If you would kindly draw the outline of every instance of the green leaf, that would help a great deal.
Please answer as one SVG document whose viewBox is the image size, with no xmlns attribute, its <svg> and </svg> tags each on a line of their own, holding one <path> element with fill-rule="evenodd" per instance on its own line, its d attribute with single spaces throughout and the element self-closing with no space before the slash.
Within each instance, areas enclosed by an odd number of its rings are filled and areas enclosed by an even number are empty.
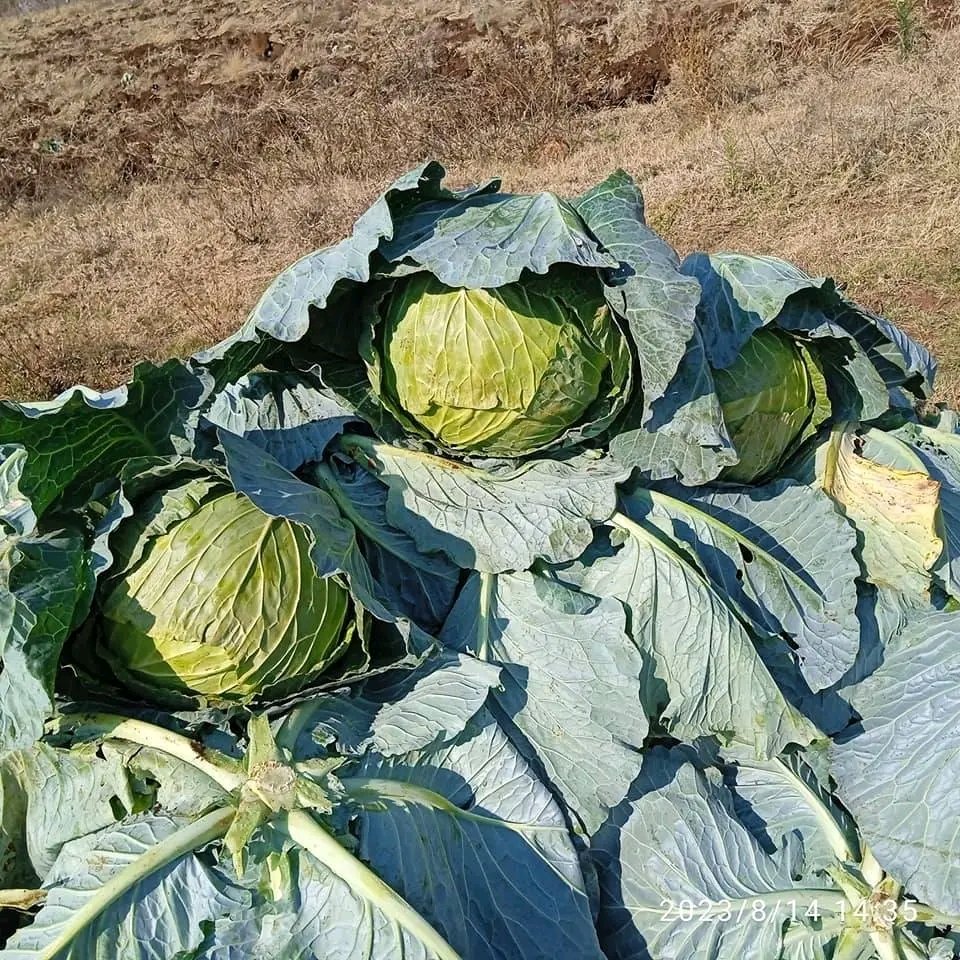
<svg viewBox="0 0 960 960">
<path fill-rule="evenodd" d="M 749 337 L 762 326 L 775 322 L 784 330 L 802 333 L 819 341 L 827 337 L 846 344 L 847 356 L 852 352 L 859 358 L 851 368 L 848 386 L 851 395 L 863 390 L 860 419 L 869 420 L 881 414 L 888 404 L 886 389 L 902 385 L 922 396 L 931 389 L 935 366 L 928 352 L 890 322 L 841 297 L 832 278 L 811 278 L 796 266 L 775 257 L 727 253 L 713 254 L 693 253 L 682 263 L 681 271 L 697 278 L 705 290 L 697 317 L 706 339 L 708 356 L 713 367 L 724 368 L 732 364 Z M 846 363 L 839 361 L 836 373 L 841 373 Z M 859 416 L 850 409 L 843 416 Z"/>
<path fill-rule="evenodd" d="M 214 923 L 196 960 L 243 960 L 275 958 L 286 960 L 353 960 L 356 956 L 369 960 L 449 960 L 452 950 L 442 955 L 384 913 L 375 899 L 354 888 L 351 883 L 301 849 L 294 848 L 274 856 L 269 878 L 276 885 L 278 874 L 283 878 L 279 887 L 272 890 L 273 896 L 258 903 L 256 909 L 243 911 Z"/>
<path fill-rule="evenodd" d="M 224 847 L 232 856 L 235 873 L 242 877 L 246 871 L 246 860 L 247 848 L 257 832 L 268 819 L 271 812 L 265 804 L 244 785 L 234 816 L 224 836 Z"/>
<path fill-rule="evenodd" d="M 227 432 L 238 435 L 262 448 L 288 470 L 296 470 L 309 463 L 320 460 L 329 442 L 356 417 L 336 401 L 324 396 L 308 374 L 270 372 L 252 373 L 224 389 L 204 414 L 206 422 Z"/>
<path fill-rule="evenodd" d="M 388 621 L 394 618 L 376 597 L 377 590 L 367 565 L 361 554 L 353 527 L 345 521 L 332 498 L 325 491 L 304 482 L 284 468 L 265 451 L 248 441 L 223 431 L 219 436 L 226 455 L 228 474 L 235 489 L 245 495 L 261 510 L 270 516 L 283 517 L 299 523 L 309 531 L 314 541 L 309 555 L 321 577 L 344 573 L 349 577 L 352 590 L 374 614 Z"/>
<path fill-rule="evenodd" d="M 280 273 L 264 293 L 243 326 L 226 340 L 194 356 L 195 363 L 210 368 L 221 382 L 226 383 L 237 379 L 275 352 L 280 342 L 293 343 L 303 338 L 311 325 L 311 310 L 323 310 L 338 285 L 366 283 L 371 277 L 371 256 L 383 239 L 393 236 L 396 217 L 420 202 L 441 199 L 452 201 L 472 193 L 482 194 L 499 188 L 499 181 L 494 181 L 461 195 L 440 186 L 445 171 L 439 163 L 428 162 L 406 173 L 395 181 L 355 223 L 351 236 L 337 244 L 308 254 Z"/>
<path fill-rule="evenodd" d="M 486 470 L 417 451 L 388 445 L 352 435 L 345 438 L 343 447 L 358 462 L 372 470 L 389 489 L 386 505 L 387 521 L 409 534 L 422 552 L 442 551 L 460 567 L 488 572 L 528 569 L 538 557 L 556 563 L 577 557 L 592 540 L 592 521 L 606 519 L 616 507 L 615 485 L 629 475 L 629 469 L 610 460 L 587 455 L 529 462 L 516 469 Z"/>
<path fill-rule="evenodd" d="M 643 425 L 637 406 L 626 413 L 610 443 L 610 453 L 615 459 L 638 470 L 652 480 L 676 478 L 689 485 L 708 483 L 716 478 L 724 468 L 735 464 L 738 458 L 725 425 L 711 370 L 707 362 L 701 334 L 696 330 L 680 363 L 677 373 L 662 398 L 655 403 L 652 418 Z"/>
<path fill-rule="evenodd" d="M 452 605 L 459 582 L 460 570 L 443 552 L 422 552 L 410 535 L 387 521 L 388 487 L 365 469 L 336 457 L 327 464 L 318 465 L 311 477 L 332 496 L 345 518 L 351 522 L 357 531 L 360 547 L 374 577 L 384 591 L 389 609 L 408 616 L 432 633 L 442 624 Z"/>
<path fill-rule="evenodd" d="M 115 754 L 99 759 L 93 747 L 61 751 L 40 742 L 29 749 L 15 752 L 4 758 L 5 773 L 14 779 L 26 802 L 26 815 L 23 824 L 23 833 L 30 865 L 38 878 L 45 878 L 65 843 L 113 824 L 118 817 L 133 810 L 135 801 L 128 775 L 120 757 Z"/>
<path fill-rule="evenodd" d="M 37 521 L 29 499 L 20 488 L 20 482 L 27 465 L 28 454 L 24 447 L 12 445 L 0 446 L 0 531 L 9 530 L 15 535 L 25 536 L 33 532 L 36 528 Z"/>
<path fill-rule="evenodd" d="M 598 596 L 617 597 L 629 608 L 631 634 L 652 668 L 644 676 L 644 702 L 662 708 L 663 718 L 671 734 L 685 740 L 710 735 L 750 746 L 759 757 L 778 754 L 790 743 L 808 744 L 817 732 L 784 697 L 760 656 L 749 633 L 725 591 L 718 588 L 694 558 L 650 524 L 643 509 L 638 510 L 627 501 L 627 513 L 616 514 L 611 522 L 625 540 L 614 555 L 597 557 L 585 571 L 581 588 Z"/>
<path fill-rule="evenodd" d="M 86 611 L 93 580 L 82 537 L 65 531 L 41 536 L 8 537 L 0 539 L 0 657 L 3 667 L 0 677 L 0 753 L 29 745 L 41 736 L 44 721 L 52 710 L 54 680 L 61 652 L 75 620 Z"/>
<path fill-rule="evenodd" d="M 670 488 L 660 492 L 637 489 L 630 498 L 633 515 L 648 509 L 645 519 L 691 550 L 718 590 L 756 631 L 785 638 L 796 651 L 803 674 L 814 693 L 837 682 L 853 664 L 859 647 L 860 625 L 856 615 L 858 564 L 855 555 L 856 533 L 824 493 L 789 481 L 778 482 L 737 492 L 699 488 Z"/>
<path fill-rule="evenodd" d="M 933 612 L 916 614 L 900 636 L 888 643 L 883 662 L 873 674 L 847 692 L 861 717 L 860 725 L 833 746 L 831 771 L 844 805 L 852 812 L 866 841 L 880 864 L 916 897 L 945 912 L 960 916 L 960 797 L 955 786 L 960 782 L 960 646 L 957 613 Z"/>
<path fill-rule="evenodd" d="M 192 372 L 181 362 L 173 359 L 160 366 L 144 363 L 137 366 L 131 383 L 101 394 L 84 386 L 74 386 L 52 401 L 19 404 L 0 400 L 0 443 L 22 444 L 29 455 L 18 481 L 21 492 L 32 500 L 33 509 L 40 518 L 59 501 L 64 506 L 82 505 L 99 482 L 114 480 L 124 464 L 132 458 L 188 452 L 192 444 L 194 428 L 192 418 L 209 389 L 209 382 Z"/>
<path fill-rule="evenodd" d="M 723 759 L 731 764 L 725 771 L 725 780 L 732 791 L 736 815 L 759 841 L 769 855 L 774 857 L 788 849 L 792 839 L 799 838 L 803 855 L 803 874 L 807 879 L 838 863 L 859 862 L 861 854 L 856 827 L 852 819 L 829 792 L 829 777 L 823 751 L 792 751 L 768 760 L 758 760 L 745 750 L 723 750 Z"/>
<path fill-rule="evenodd" d="M 30 925 L 15 932 L 0 955 L 1 960 L 163 960 L 196 950 L 204 939 L 203 927 L 211 921 L 249 906 L 248 896 L 219 877 L 191 852 L 225 829 L 225 815 L 219 811 L 189 825 L 164 816 L 147 815 L 114 825 L 66 844 L 46 880 L 47 900 Z"/>
<path fill-rule="evenodd" d="M 498 713 L 517 729 L 519 749 L 534 756 L 568 806 L 591 831 L 598 828 L 609 808 L 621 801 L 639 765 L 638 753 L 649 726 L 640 693 L 640 676 L 644 669 L 643 659 L 627 635 L 623 607 L 613 599 L 598 600 L 531 573 L 503 575 L 475 574 L 465 587 L 439 638 L 444 644 L 502 667 L 502 687 L 490 693 Z"/>
<path fill-rule="evenodd" d="M 212 808 L 224 805 L 228 799 L 224 789 L 195 767 L 160 750 L 122 741 L 109 741 L 99 748 L 107 759 L 117 755 L 135 782 L 137 791 L 160 807 L 165 813 L 175 817 L 196 819 Z"/>
<path fill-rule="evenodd" d="M 604 252 L 587 230 L 572 206 L 549 192 L 534 195 L 482 194 L 422 204 L 397 221 L 394 236 L 381 245 L 380 252 L 390 262 L 410 261 L 429 271 L 447 286 L 481 288 L 498 287 L 518 280 L 525 270 L 542 275 L 555 263 L 567 263 L 589 268 L 617 267 L 617 260 Z"/>
<path fill-rule="evenodd" d="M 814 903 L 825 916 L 835 911 L 843 895 L 828 883 L 795 881 L 788 857 L 770 858 L 736 816 L 732 797 L 715 771 L 703 771 L 660 749 L 645 756 L 643 772 L 635 788 L 638 796 L 617 810 L 611 823 L 594 839 L 593 852 L 600 868 L 601 910 L 598 925 L 606 955 L 612 960 L 650 956 L 686 960 L 770 960 L 781 956 L 784 931 L 794 906 L 802 924 L 804 911 Z"/>
<path fill-rule="evenodd" d="M 283 844 L 268 826 L 261 836 L 259 889 L 271 891 L 252 911 L 216 923 L 200 956 L 212 960 L 237 960 L 258 955 L 291 958 L 425 958 L 499 960 L 509 957 L 572 957 L 601 960 L 580 858 L 558 804 L 484 708 L 466 722 L 458 691 L 467 690 L 474 708 L 496 668 L 447 655 L 441 668 L 410 684 L 386 678 L 364 684 L 371 707 L 396 708 L 394 718 L 377 733 L 378 742 L 418 744 L 414 751 L 385 757 L 365 743 L 363 756 L 339 769 L 352 834 L 338 842 L 319 822 L 291 813 L 285 828 L 296 845 Z M 328 722 L 342 715 L 327 703 L 315 712 L 305 703 L 285 719 L 278 731 L 278 742 L 291 746 L 297 769 L 304 768 L 303 753 L 329 738 Z M 459 731 L 438 741 L 430 729 Z"/>
<path fill-rule="evenodd" d="M 325 747 L 334 744 L 340 753 L 360 754 L 370 749 L 385 757 L 433 748 L 458 736 L 483 706 L 491 689 L 500 684 L 500 668 L 465 655 L 442 650 L 411 671 L 392 671 L 371 679 L 348 691 L 321 695 L 296 709 L 278 730 L 278 741 L 299 755 L 304 747 L 297 745 L 303 730 L 309 728 L 314 739 Z"/>
<path fill-rule="evenodd" d="M 605 248 L 621 262 L 621 269 L 606 281 L 605 294 L 612 309 L 626 320 L 635 345 L 642 378 L 642 397 L 633 416 L 639 428 L 651 420 L 653 404 L 666 393 L 695 333 L 694 319 L 700 295 L 699 283 L 678 271 L 679 261 L 673 249 L 645 224 L 642 194 L 634 181 L 624 170 L 618 170 L 599 185 L 574 201 L 575 208 Z"/>
<path fill-rule="evenodd" d="M 427 916 L 463 957 L 473 960 L 499 960 L 506 957 L 566 957 L 601 960 L 579 858 L 558 805 L 485 711 L 455 740 L 438 751 L 385 759 L 370 753 L 357 770 L 357 781 L 343 780 L 362 808 L 358 818 L 359 854 L 390 885 Z"/>
<path fill-rule="evenodd" d="M 833 290 L 833 282 L 825 278 L 811 278 L 794 265 L 774 257 L 733 253 L 708 254 L 697 252 L 689 255 L 680 266 L 680 272 L 698 280 L 704 291 L 696 316 L 704 336 L 706 352 L 712 367 L 722 369 L 731 366 L 752 334 L 762 327 L 774 321 L 784 310 L 790 297 L 805 291 Z"/>
<path fill-rule="evenodd" d="M 35 885 L 37 878 L 31 866 L 27 850 L 26 830 L 27 808 L 27 798 L 19 781 L 9 766 L 9 758 L 13 754 L 0 760 L 0 889 L 28 888 Z"/>
</svg>

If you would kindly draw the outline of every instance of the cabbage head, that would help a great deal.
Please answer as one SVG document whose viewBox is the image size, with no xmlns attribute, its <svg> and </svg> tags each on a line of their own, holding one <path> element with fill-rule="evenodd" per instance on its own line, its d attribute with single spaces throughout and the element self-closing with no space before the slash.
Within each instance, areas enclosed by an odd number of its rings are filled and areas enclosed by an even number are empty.
<svg viewBox="0 0 960 960">
<path fill-rule="evenodd" d="M 741 483 L 759 482 L 771 474 L 799 442 L 813 415 L 816 401 L 812 376 L 804 357 L 794 340 L 779 331 L 764 329 L 754 334 L 731 366 L 714 372 L 715 384 L 727 428 L 740 461 L 722 472 L 721 479 Z"/>
<path fill-rule="evenodd" d="M 173 696 L 232 701 L 291 694 L 319 676 L 343 653 L 353 634 L 351 601 L 346 587 L 336 579 L 319 577 L 311 560 L 309 535 L 299 524 L 262 513 L 248 498 L 221 484 L 195 480 L 147 499 L 116 533 L 115 570 L 98 591 L 100 655 L 127 687 L 161 702 Z"/>
<path fill-rule="evenodd" d="M 630 355 L 625 338 L 606 303 L 597 275 L 555 268 L 548 273 L 490 289 L 451 288 L 425 272 L 397 282 L 376 306 L 375 345 L 368 369 L 381 401 L 407 428 L 451 451 L 485 456 L 517 457 L 547 447 L 591 415 L 591 408 L 623 393 L 629 375 Z"/>
</svg>

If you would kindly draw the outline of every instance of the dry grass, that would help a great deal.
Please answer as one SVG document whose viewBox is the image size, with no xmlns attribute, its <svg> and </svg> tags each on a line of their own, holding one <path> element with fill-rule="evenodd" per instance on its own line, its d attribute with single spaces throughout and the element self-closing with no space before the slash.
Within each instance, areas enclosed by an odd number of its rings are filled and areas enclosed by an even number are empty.
<svg viewBox="0 0 960 960">
<path fill-rule="evenodd" d="M 274 273 L 302 253 L 339 237 L 391 177 L 429 155 L 442 159 L 458 182 L 500 173 L 510 187 L 577 192 L 619 165 L 642 179 L 652 221 L 680 250 L 734 248 L 776 253 L 848 281 L 852 296 L 884 311 L 933 348 L 942 359 L 942 398 L 960 402 L 960 10 L 941 0 L 799 0 L 785 5 L 757 0 L 449 1 L 319 0 L 315 3 L 209 2 L 80 2 L 51 11 L 0 20 L 0 324 L 0 394 L 45 397 L 78 380 L 102 386 L 124 379 L 135 359 L 187 352 L 234 329 Z"/>
</svg>

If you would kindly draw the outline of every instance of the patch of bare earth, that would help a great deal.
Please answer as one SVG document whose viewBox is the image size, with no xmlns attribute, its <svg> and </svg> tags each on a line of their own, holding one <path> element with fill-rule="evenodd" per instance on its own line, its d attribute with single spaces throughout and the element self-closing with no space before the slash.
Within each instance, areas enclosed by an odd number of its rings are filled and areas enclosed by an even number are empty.
<svg viewBox="0 0 960 960">
<path fill-rule="evenodd" d="M 279 3 L 152 0 L 101 3 L 84 0 L 36 14 L 0 19 L 0 395 L 49 396 L 78 380 L 103 387 L 126 379 L 135 360 L 188 352 L 235 329 L 275 272 L 309 250 L 339 238 L 389 179 L 428 156 L 441 159 L 460 183 L 500 174 L 510 188 L 579 192 L 619 165 L 642 181 L 652 224 L 680 249 L 738 249 L 775 253 L 848 282 L 850 295 L 896 319 L 941 356 L 941 399 L 960 401 L 960 11 L 951 3 L 803 0 L 788 4 L 743 0 L 608 0 L 590 5 L 558 0 Z"/>
</svg>

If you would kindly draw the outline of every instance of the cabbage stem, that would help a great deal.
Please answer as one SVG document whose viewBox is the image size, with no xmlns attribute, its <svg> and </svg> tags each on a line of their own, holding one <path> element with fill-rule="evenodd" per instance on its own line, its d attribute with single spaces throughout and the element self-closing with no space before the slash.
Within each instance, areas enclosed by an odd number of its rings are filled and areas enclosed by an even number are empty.
<svg viewBox="0 0 960 960">
<path fill-rule="evenodd" d="M 306 850 L 347 884 L 351 890 L 378 908 L 386 916 L 414 937 L 441 960 L 463 960 L 460 956 L 421 914 L 363 863 L 348 851 L 309 814 L 301 810 L 288 813 L 277 821 L 293 841 Z"/>
<path fill-rule="evenodd" d="M 234 806 L 225 806 L 185 826 L 151 848 L 117 873 L 98 889 L 78 909 L 74 910 L 57 935 L 36 954 L 36 960 L 52 960 L 71 944 L 77 936 L 107 908 L 137 884 L 176 859 L 221 837 L 225 834 L 236 813 Z"/>
<path fill-rule="evenodd" d="M 497 582 L 495 573 L 480 572 L 479 614 L 477 620 L 477 658 L 484 661 L 488 661 L 489 655 L 490 620 L 492 603 Z"/>
<path fill-rule="evenodd" d="M 372 471 L 379 472 L 380 466 L 375 459 L 378 442 L 373 438 L 361 435 L 344 433 L 339 437 L 339 446 L 347 455 Z"/>
<path fill-rule="evenodd" d="M 545 826 L 506 820 L 474 813 L 458 806 L 442 795 L 422 786 L 404 781 L 357 776 L 341 778 L 341 782 L 351 799 L 360 804 L 369 803 L 381 806 L 384 801 L 393 801 L 399 804 L 414 804 L 431 808 L 460 819 L 520 833 L 557 831 L 567 834 L 567 826 Z"/>
<path fill-rule="evenodd" d="M 883 879 L 885 873 L 869 848 L 864 845 L 863 855 L 861 865 L 861 871 L 866 882 L 872 886 L 877 886 Z"/>
<path fill-rule="evenodd" d="M 916 902 L 908 899 L 909 906 L 915 910 L 918 920 L 923 923 L 932 926 L 944 927 L 949 926 L 960 930 L 960 915 L 953 915 L 944 913 L 922 902 Z"/>
<path fill-rule="evenodd" d="M 15 888 L 0 889 L 0 909 L 13 909 L 26 911 L 43 902 L 47 896 L 47 891 L 42 889 Z"/>
<path fill-rule="evenodd" d="M 236 765 L 232 759 L 205 748 L 192 739 L 147 722 L 115 715 L 85 713 L 64 715 L 55 722 L 57 726 L 83 727 L 106 739 L 120 739 L 163 752 L 192 766 L 212 779 L 228 793 L 235 792 L 245 781 L 247 777 L 227 767 Z M 214 762 L 207 758 L 211 754 L 218 756 L 220 762 Z"/>
<path fill-rule="evenodd" d="M 876 950 L 878 960 L 903 960 L 903 955 L 898 945 L 897 940 L 893 931 L 878 931 L 874 930 L 870 932 L 870 938 L 873 943 Z"/>
</svg>

